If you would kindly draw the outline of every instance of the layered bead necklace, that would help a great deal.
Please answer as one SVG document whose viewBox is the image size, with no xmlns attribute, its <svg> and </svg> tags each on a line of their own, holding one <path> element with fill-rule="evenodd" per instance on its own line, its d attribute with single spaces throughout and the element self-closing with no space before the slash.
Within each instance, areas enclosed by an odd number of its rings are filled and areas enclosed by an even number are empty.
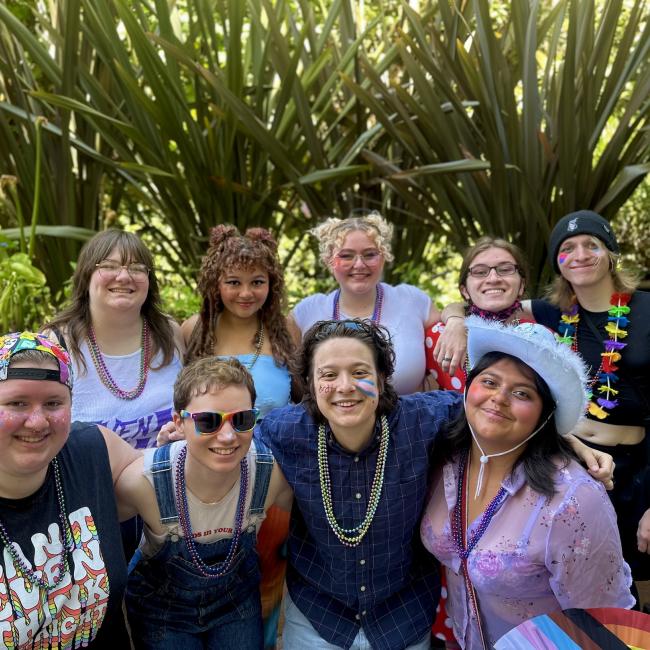
<svg viewBox="0 0 650 650">
<path fill-rule="evenodd" d="M 452 538 L 459 557 L 465 562 L 476 545 L 483 535 L 500 506 L 507 493 L 506 489 L 502 486 L 486 508 L 477 528 L 470 540 L 466 540 L 467 522 L 469 473 L 469 450 L 461 457 L 457 485 L 457 498 L 453 513 L 452 526 Z"/>
<path fill-rule="evenodd" d="M 621 360 L 621 351 L 627 344 L 619 341 L 629 334 L 624 329 L 629 323 L 630 308 L 628 304 L 631 298 L 631 294 L 615 293 L 611 295 L 610 303 L 611 307 L 608 311 L 607 324 L 605 328 L 609 338 L 603 342 L 604 350 L 601 354 L 601 362 L 588 387 L 588 397 L 589 401 L 588 410 L 589 414 L 601 420 L 606 419 L 610 414 L 606 409 L 614 409 L 620 402 L 615 397 L 619 391 L 613 387 L 620 380 L 616 372 L 619 368 L 616 363 Z M 579 304 L 575 300 L 570 309 L 562 312 L 559 326 L 557 340 L 570 346 L 573 351 L 579 352 L 577 336 L 580 319 Z M 598 397 L 594 400 L 594 390 L 596 384 L 600 384 L 597 388 Z"/>
<path fill-rule="evenodd" d="M 384 481 L 384 477 L 390 433 L 386 416 L 381 415 L 381 435 L 374 478 L 365 517 L 359 525 L 349 529 L 342 528 L 336 520 L 333 509 L 330 474 L 327 453 L 325 426 L 320 424 L 318 434 L 318 462 L 321 494 L 327 520 L 333 532 L 342 544 L 351 548 L 358 546 L 370 527 L 379 503 Z"/>
<path fill-rule="evenodd" d="M 197 570 L 205 577 L 221 577 L 229 571 L 233 563 L 238 547 L 244 521 L 246 497 L 248 489 L 248 465 L 246 457 L 242 459 L 240 465 L 240 480 L 238 501 L 233 533 L 228 551 L 224 560 L 214 565 L 208 565 L 200 557 L 193 535 L 187 498 L 187 489 L 185 475 L 185 464 L 187 453 L 187 447 L 183 447 L 179 454 L 176 467 L 175 478 L 176 503 L 179 516 L 179 520 L 185 543 L 193 563 Z"/>
<path fill-rule="evenodd" d="M 89 349 L 92 360 L 101 382 L 112 394 L 120 399 L 127 400 L 131 400 L 135 399 L 141 395 L 145 387 L 149 368 L 150 358 L 150 340 L 148 324 L 145 318 L 143 319 L 141 341 L 141 348 L 139 372 L 139 379 L 136 387 L 131 390 L 124 390 L 120 388 L 112 377 L 107 367 L 103 356 L 97 343 L 93 327 L 90 325 L 88 333 Z"/>
<path fill-rule="evenodd" d="M 371 322 L 376 325 L 380 324 L 384 297 L 384 291 L 382 286 L 379 282 L 376 286 L 376 294 L 375 303 L 372 316 L 371 317 Z M 333 312 L 332 319 L 337 321 L 341 320 L 340 309 L 340 298 L 341 290 L 337 289 L 334 297 Z"/>
<path fill-rule="evenodd" d="M 25 560 L 18 555 L 3 523 L 0 520 L 0 540 L 9 553 L 15 566 L 20 569 L 20 573 L 28 579 L 32 585 L 38 585 L 46 591 L 55 589 L 70 572 L 69 567 L 68 554 L 74 550 L 75 544 L 69 524 L 58 460 L 55 456 L 51 461 L 54 477 L 59 515 L 59 521 L 63 548 L 61 558 L 57 566 L 58 574 L 52 585 L 48 584 L 44 569 L 41 573 L 43 577 L 39 577 L 33 569 L 29 568 Z"/>
</svg>

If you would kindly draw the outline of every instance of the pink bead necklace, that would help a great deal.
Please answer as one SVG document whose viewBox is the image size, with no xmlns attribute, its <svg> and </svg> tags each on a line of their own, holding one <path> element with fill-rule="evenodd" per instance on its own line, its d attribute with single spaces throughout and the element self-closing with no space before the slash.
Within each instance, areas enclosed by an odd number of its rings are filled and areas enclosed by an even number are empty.
<svg viewBox="0 0 650 650">
<path fill-rule="evenodd" d="M 112 394 L 120 399 L 127 400 L 131 400 L 135 399 L 141 395 L 145 387 L 149 368 L 150 358 L 150 338 L 147 320 L 143 319 L 141 343 L 141 349 L 139 373 L 139 379 L 137 385 L 131 390 L 124 390 L 120 388 L 112 377 L 107 367 L 103 356 L 97 343 L 93 327 L 90 324 L 88 335 L 89 349 L 92 360 L 101 382 Z"/>
</svg>

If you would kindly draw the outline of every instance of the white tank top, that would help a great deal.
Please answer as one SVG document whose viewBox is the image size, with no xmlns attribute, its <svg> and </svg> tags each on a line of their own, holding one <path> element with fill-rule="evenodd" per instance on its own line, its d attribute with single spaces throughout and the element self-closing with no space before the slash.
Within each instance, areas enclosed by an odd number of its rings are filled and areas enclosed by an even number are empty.
<svg viewBox="0 0 650 650">
<path fill-rule="evenodd" d="M 102 425 L 114 431 L 132 446 L 137 448 L 154 447 L 156 442 L 156 436 L 162 425 L 172 420 L 173 404 L 173 386 L 177 375 L 182 367 L 176 352 L 170 364 L 159 368 L 163 353 L 158 352 L 151 365 L 158 369 L 149 370 L 144 390 L 140 396 L 132 400 L 121 399 L 114 395 L 102 384 L 89 352 L 86 340 L 80 346 L 81 353 L 86 363 L 86 373 L 75 361 L 75 371 L 72 398 L 72 421 L 90 422 Z M 103 355 L 105 363 L 111 376 L 119 387 L 125 390 L 131 390 L 138 384 L 141 352 L 138 350 L 131 354 L 121 356 Z"/>
</svg>

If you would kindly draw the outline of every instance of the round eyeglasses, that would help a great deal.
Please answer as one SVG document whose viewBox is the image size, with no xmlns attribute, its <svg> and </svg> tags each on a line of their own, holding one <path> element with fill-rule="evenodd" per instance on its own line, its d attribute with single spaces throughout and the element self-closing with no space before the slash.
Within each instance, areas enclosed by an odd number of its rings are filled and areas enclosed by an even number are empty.
<svg viewBox="0 0 650 650">
<path fill-rule="evenodd" d="M 382 253 L 378 250 L 373 249 L 360 253 L 345 250 L 341 251 L 334 256 L 339 266 L 345 268 L 352 267 L 358 258 L 365 265 L 372 268 L 377 266 L 380 262 L 382 258 Z"/>
</svg>

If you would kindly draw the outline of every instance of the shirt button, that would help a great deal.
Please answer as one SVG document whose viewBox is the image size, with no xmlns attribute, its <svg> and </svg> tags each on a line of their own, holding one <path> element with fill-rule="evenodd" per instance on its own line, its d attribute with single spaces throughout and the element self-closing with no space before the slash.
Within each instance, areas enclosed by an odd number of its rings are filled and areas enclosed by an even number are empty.
<svg viewBox="0 0 650 650">
<path fill-rule="evenodd" d="M 365 616 L 366 614 L 366 610 L 364 610 L 361 612 L 361 616 Z"/>
<path fill-rule="evenodd" d="M 357 462 L 359 462 L 359 456 L 355 456 L 354 459 L 355 464 Z"/>
<path fill-rule="evenodd" d="M 360 614 L 356 614 L 355 617 L 356 620 L 360 620 L 361 617 Z"/>
<path fill-rule="evenodd" d="M 365 565 L 366 562 L 365 559 L 361 559 L 360 561 L 360 565 Z"/>
<path fill-rule="evenodd" d="M 363 584 L 360 588 L 360 591 L 365 592 L 366 588 L 365 584 L 364 586 Z"/>
<path fill-rule="evenodd" d="M 357 499 L 361 499 L 362 496 L 360 492 L 359 494 L 358 491 L 355 495 L 356 500 Z"/>
<path fill-rule="evenodd" d="M 178 542 L 179 540 L 179 536 L 175 534 L 171 535 L 171 541 L 174 542 Z"/>
</svg>

